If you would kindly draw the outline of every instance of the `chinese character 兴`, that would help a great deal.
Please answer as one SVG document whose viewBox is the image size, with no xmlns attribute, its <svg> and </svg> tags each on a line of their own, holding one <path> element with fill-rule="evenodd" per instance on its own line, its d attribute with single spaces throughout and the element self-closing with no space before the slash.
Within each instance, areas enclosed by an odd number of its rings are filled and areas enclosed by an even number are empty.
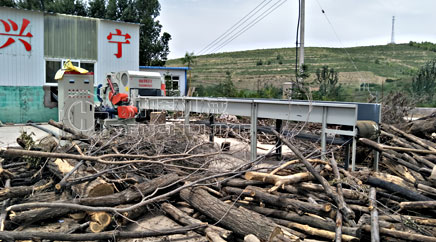
<svg viewBox="0 0 436 242">
<path fill-rule="evenodd" d="M 9 37 L 4 44 L 0 46 L 0 49 L 4 48 L 14 43 L 16 38 L 18 37 L 18 39 L 24 46 L 26 50 L 27 51 L 31 51 L 31 45 L 25 40 L 22 38 L 30 38 L 34 36 L 29 32 L 25 35 L 23 34 L 25 30 L 30 23 L 30 21 L 24 18 L 23 17 L 22 24 L 20 30 L 18 34 L 10 33 L 12 28 L 13 32 L 17 32 L 18 30 L 18 26 L 15 22 L 10 19 L 9 18 L 7 23 L 5 20 L 0 19 L 0 20 L 3 24 L 5 29 L 5 33 L 0 33 L 0 35 L 6 36 L 10 36 Z"/>
</svg>

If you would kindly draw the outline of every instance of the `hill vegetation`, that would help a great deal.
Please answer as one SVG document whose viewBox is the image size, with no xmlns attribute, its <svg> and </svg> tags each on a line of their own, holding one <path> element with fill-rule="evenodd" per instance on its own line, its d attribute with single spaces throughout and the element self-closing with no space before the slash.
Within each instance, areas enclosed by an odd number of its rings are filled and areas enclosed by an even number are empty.
<svg viewBox="0 0 436 242">
<path fill-rule="evenodd" d="M 368 98 L 381 98 L 385 94 L 391 91 L 411 90 L 412 80 L 422 66 L 436 57 L 435 45 L 428 42 L 419 43 L 411 42 L 407 44 L 394 44 L 347 48 L 335 48 L 309 47 L 305 48 L 305 63 L 309 77 L 304 81 L 310 84 L 312 90 L 319 90 L 316 73 L 327 66 L 338 73 L 338 85 L 341 85 L 341 98 L 348 101 L 368 101 Z M 279 49 L 264 49 L 233 52 L 196 56 L 195 63 L 192 67 L 192 85 L 204 90 L 214 88 L 227 82 L 231 81 L 235 89 L 247 96 L 247 92 L 256 93 L 263 91 L 264 87 L 273 88 L 271 87 L 281 88 L 284 82 L 295 81 L 295 65 L 296 59 L 295 48 L 281 48 Z M 167 61 L 167 66 L 183 66 L 182 58 Z"/>
</svg>

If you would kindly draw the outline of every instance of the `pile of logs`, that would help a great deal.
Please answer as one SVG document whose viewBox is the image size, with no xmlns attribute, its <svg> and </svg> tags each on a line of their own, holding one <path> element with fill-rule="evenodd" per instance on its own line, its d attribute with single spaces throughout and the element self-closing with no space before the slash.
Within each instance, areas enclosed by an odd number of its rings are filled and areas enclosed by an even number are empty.
<svg viewBox="0 0 436 242">
<path fill-rule="evenodd" d="M 234 158 L 230 151 L 223 151 L 216 145 L 206 142 L 207 137 L 195 136 L 176 126 L 165 132 L 155 132 L 151 136 L 145 125 L 134 130 L 118 129 L 107 130 L 91 137 L 67 129 L 68 136 L 49 136 L 35 142 L 29 134 L 23 133 L 17 141 L 23 149 L 1 148 L 0 153 L 0 176 L 2 184 L 0 199 L 2 206 L 0 217 L 0 240 L 7 241 L 21 240 L 78 241 L 113 240 L 152 237 L 158 240 L 170 239 L 174 234 L 187 234 L 199 241 L 395 241 L 436 241 L 436 144 L 390 125 L 382 125 L 381 143 L 362 138 L 359 145 L 380 152 L 380 160 L 377 167 L 359 165 L 355 172 L 343 168 L 343 159 L 339 153 L 332 154 L 325 160 L 304 156 L 289 139 L 276 131 L 271 131 L 293 152 L 293 156 L 274 165 L 263 165 L 263 157 L 253 161 L 245 161 Z M 176 227 L 156 229 L 142 225 L 138 222 L 151 214 L 159 212 L 176 223 Z M 131 230 L 129 224 L 139 224 L 141 229 Z M 54 126 L 63 128 L 60 123 L 50 122 Z"/>
</svg>

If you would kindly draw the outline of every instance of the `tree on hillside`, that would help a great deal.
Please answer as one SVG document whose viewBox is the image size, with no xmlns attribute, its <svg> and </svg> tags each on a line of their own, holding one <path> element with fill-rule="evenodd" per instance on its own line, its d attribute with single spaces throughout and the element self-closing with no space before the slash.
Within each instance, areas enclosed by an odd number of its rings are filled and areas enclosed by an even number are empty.
<svg viewBox="0 0 436 242">
<path fill-rule="evenodd" d="M 191 87 L 192 77 L 192 71 L 190 69 L 192 66 L 193 65 L 195 64 L 196 60 L 195 61 L 196 58 L 194 54 L 194 52 L 188 53 L 190 52 L 186 52 L 184 58 L 182 58 L 182 62 L 185 66 L 186 64 L 189 69 L 189 85 L 187 86 Z"/>
<path fill-rule="evenodd" d="M 433 59 L 425 64 L 424 66 L 420 68 L 417 74 L 412 80 L 412 93 L 414 96 L 421 97 L 430 102 L 432 102 L 433 101 L 434 93 L 436 90 L 436 59 Z"/>
<path fill-rule="evenodd" d="M 342 88 L 340 84 L 338 86 L 338 72 L 333 69 L 334 68 L 329 68 L 328 66 L 324 66 L 320 69 L 316 69 L 316 77 L 315 82 L 319 85 L 319 89 L 316 94 L 318 94 L 318 98 L 320 98 L 323 100 L 340 100 L 340 92 L 341 88 Z"/>
</svg>

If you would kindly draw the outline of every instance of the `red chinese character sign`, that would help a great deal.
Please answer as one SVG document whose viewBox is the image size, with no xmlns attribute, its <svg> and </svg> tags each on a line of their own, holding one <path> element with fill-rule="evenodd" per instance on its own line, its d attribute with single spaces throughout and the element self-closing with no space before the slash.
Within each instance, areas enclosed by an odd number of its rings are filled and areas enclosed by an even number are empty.
<svg viewBox="0 0 436 242">
<path fill-rule="evenodd" d="M 129 39 L 132 37 L 127 33 L 123 35 L 121 30 L 116 28 L 115 33 L 111 33 L 111 31 L 107 37 L 109 43 L 116 43 L 117 45 L 117 52 L 118 53 L 114 54 L 117 58 L 121 58 L 122 56 L 122 44 L 130 44 L 130 41 L 127 39 Z M 124 40 L 126 41 L 116 41 L 112 40 L 113 36 L 117 36 L 124 37 Z"/>
<path fill-rule="evenodd" d="M 15 22 L 10 19 L 9 18 L 7 23 L 5 20 L 0 19 L 0 22 L 2 22 L 4 26 L 4 33 L 0 32 L 0 35 L 6 36 L 10 36 L 3 45 L 0 46 L 0 49 L 4 48 L 14 43 L 16 37 L 23 44 L 26 50 L 27 51 L 31 51 L 31 45 L 24 39 L 22 38 L 31 38 L 34 36 L 29 32 L 24 35 L 24 32 L 27 27 L 30 23 L 30 21 L 24 18 L 23 17 L 22 24 L 20 30 L 18 34 L 14 33 L 13 32 L 18 32 L 18 26 Z M 11 26 L 12 27 L 12 33 L 11 30 Z"/>
</svg>

